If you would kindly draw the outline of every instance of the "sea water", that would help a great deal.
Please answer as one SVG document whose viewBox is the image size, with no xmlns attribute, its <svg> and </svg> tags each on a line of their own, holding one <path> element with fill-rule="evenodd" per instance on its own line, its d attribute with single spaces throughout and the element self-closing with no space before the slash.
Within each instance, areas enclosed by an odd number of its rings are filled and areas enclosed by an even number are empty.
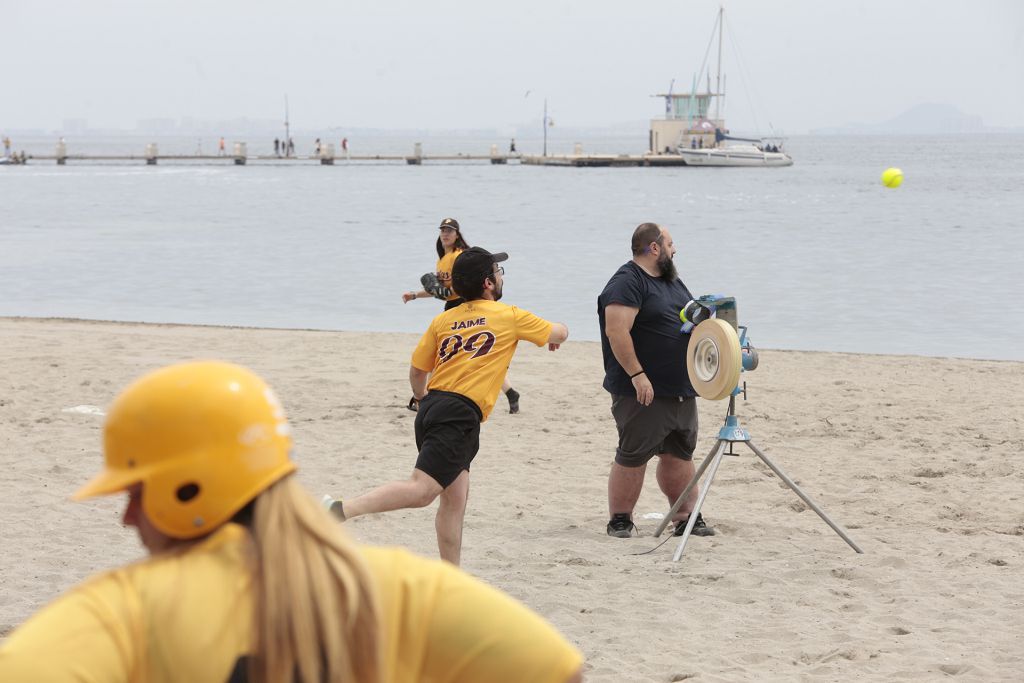
<svg viewBox="0 0 1024 683">
<path fill-rule="evenodd" d="M 629 236 L 639 222 L 656 221 L 672 231 L 679 274 L 692 292 L 731 295 L 756 347 L 1024 360 L 1024 289 L 1019 265 L 1024 247 L 1024 135 L 948 137 L 793 137 L 787 145 L 796 165 L 781 169 L 705 168 L 568 168 L 472 163 L 379 163 L 206 165 L 45 163 L 0 167 L 0 315 L 419 333 L 442 306 L 431 299 L 402 304 L 402 292 L 418 288 L 419 276 L 434 268 L 437 225 L 446 216 L 457 217 L 470 244 L 508 253 L 503 300 L 569 325 L 573 339 L 598 340 L 596 298 L 610 275 L 629 258 Z M 508 141 L 452 137 L 426 143 L 424 153 L 488 153 L 492 141 L 506 150 Z M 68 153 L 142 152 L 141 139 L 68 142 Z M 350 142 L 354 153 L 409 153 L 411 139 Z M 584 139 L 584 152 L 641 152 L 643 140 Z M 902 167 L 906 179 L 899 189 L 883 188 L 879 175 L 889 165 Z M 204 142 L 160 141 L 161 153 L 191 153 Z M 249 144 L 249 154 L 269 154 L 269 140 Z M 540 140 L 521 140 L 519 151 L 540 152 Z M 573 146 L 563 140 L 548 151 L 566 154 Z M 52 143 L 38 144 L 35 152 L 52 154 Z"/>
</svg>

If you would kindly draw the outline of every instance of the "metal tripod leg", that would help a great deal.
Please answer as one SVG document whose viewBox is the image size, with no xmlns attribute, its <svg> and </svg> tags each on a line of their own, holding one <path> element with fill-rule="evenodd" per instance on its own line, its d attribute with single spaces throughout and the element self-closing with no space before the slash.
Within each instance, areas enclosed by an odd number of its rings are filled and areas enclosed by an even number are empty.
<svg viewBox="0 0 1024 683">
<path fill-rule="evenodd" d="M 761 451 L 750 441 L 745 442 L 762 461 L 781 479 L 845 541 L 858 553 L 863 554 L 863 550 L 853 541 L 843 529 L 831 520 L 825 512 L 821 509 L 779 468 Z M 676 560 L 681 553 L 681 549 L 677 553 Z M 707 487 L 703 489 L 706 493 Z"/>
<path fill-rule="evenodd" d="M 667 514 L 660 523 L 653 536 L 658 538 L 682 505 L 687 496 L 694 486 L 696 486 L 705 471 L 720 451 L 724 450 L 725 442 L 719 439 L 712 448 L 694 475 L 691 480 L 678 497 Z M 690 518 L 694 518 L 693 513 Z"/>
<path fill-rule="evenodd" d="M 706 496 L 710 488 L 717 470 L 724 455 L 724 442 L 720 442 L 721 445 L 711 464 L 710 470 L 707 481 L 702 488 L 699 496 L 694 508 L 690 514 L 679 544 L 673 558 L 673 562 L 678 562 L 680 558 L 700 512 L 701 507 Z M 693 480 L 696 481 L 696 475 Z"/>
</svg>

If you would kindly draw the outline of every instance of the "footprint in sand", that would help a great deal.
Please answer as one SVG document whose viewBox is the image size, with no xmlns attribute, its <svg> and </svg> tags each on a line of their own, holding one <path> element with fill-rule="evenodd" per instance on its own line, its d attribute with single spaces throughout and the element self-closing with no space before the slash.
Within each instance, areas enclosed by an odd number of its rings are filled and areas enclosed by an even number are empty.
<svg viewBox="0 0 1024 683">
<path fill-rule="evenodd" d="M 969 665 L 939 665 L 939 670 L 948 675 L 959 675 L 967 672 L 974 668 Z"/>
</svg>

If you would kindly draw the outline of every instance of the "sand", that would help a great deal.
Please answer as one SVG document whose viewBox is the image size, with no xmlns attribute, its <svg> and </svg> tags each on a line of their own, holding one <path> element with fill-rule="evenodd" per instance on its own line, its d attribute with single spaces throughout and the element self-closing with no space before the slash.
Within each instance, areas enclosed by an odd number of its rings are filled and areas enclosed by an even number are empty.
<svg viewBox="0 0 1024 683">
<path fill-rule="evenodd" d="M 1024 423 L 1024 367 L 1022 363 L 762 350 L 760 368 L 746 375 L 748 396 L 737 412 L 757 445 L 848 531 L 866 553 L 857 555 L 744 446 L 724 462 L 708 494 L 703 514 L 719 535 L 691 539 L 680 563 L 672 563 L 674 539 L 652 552 L 656 521 L 638 519 L 643 535 L 627 540 L 606 537 L 606 478 L 615 443 L 598 344 L 569 342 L 557 353 L 521 346 L 512 366 L 512 378 L 522 394 L 522 414 L 509 416 L 504 398 L 483 428 L 481 452 L 474 464 L 463 554 L 465 569 L 515 596 L 551 620 L 586 655 L 589 681 L 884 680 L 1019 680 L 1024 678 Z M 406 373 L 414 335 L 270 330 L 0 318 L 4 357 L 0 385 L 0 434 L 4 463 L 0 481 L 0 638 L 57 594 L 90 574 L 142 555 L 134 534 L 120 526 L 121 499 L 72 504 L 66 497 L 100 466 L 101 410 L 128 381 L 151 368 L 184 359 L 221 358 L 249 365 L 275 386 L 294 424 L 301 479 L 312 492 L 352 496 L 384 481 L 409 476 L 415 457 Z M 362 517 L 347 524 L 350 532 L 366 543 L 402 545 L 429 556 L 436 555 L 431 509 Z M 727 405 L 701 400 L 700 460 L 711 449 Z M 668 510 L 650 471 L 636 517 Z"/>
</svg>

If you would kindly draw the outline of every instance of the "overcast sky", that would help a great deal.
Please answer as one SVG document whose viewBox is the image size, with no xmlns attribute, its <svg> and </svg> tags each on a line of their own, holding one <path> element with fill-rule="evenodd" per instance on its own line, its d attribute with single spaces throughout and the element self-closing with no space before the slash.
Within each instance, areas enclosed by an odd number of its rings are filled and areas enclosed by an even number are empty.
<svg viewBox="0 0 1024 683">
<path fill-rule="evenodd" d="M 661 116 L 664 102 L 649 96 L 666 90 L 674 78 L 676 91 L 689 90 L 707 48 L 719 2 L 708 0 L 520 0 L 504 3 L 463 0 L 379 0 L 360 2 L 289 0 L 0 0 L 4 65 L 0 95 L 0 131 L 15 128 L 56 129 L 68 118 L 86 118 L 91 127 L 133 128 L 144 118 L 279 119 L 288 93 L 293 125 L 302 128 L 337 126 L 409 129 L 506 128 L 540 119 L 545 96 L 553 119 L 563 126 L 603 126 Z M 1024 126 L 1024 0 L 726 0 L 726 43 L 723 53 L 728 98 L 726 118 L 733 129 L 773 126 L 789 134 L 854 122 L 882 122 L 921 102 L 950 103 L 994 126 Z"/>
</svg>

